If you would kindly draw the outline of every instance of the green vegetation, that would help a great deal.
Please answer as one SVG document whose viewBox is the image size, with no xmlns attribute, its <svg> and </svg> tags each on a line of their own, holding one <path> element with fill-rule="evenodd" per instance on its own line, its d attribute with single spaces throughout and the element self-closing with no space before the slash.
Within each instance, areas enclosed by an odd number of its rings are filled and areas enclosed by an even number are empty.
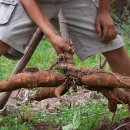
<svg viewBox="0 0 130 130">
<path fill-rule="evenodd" d="M 64 130 L 70 130 L 68 129 L 76 130 L 74 129 L 83 130 L 90 130 L 97 126 L 99 120 L 106 118 L 112 119 L 112 115 L 109 111 L 107 107 L 107 102 L 102 102 L 101 99 L 95 99 L 85 104 L 73 104 L 73 107 L 70 108 L 69 109 L 65 103 L 62 108 L 57 109 L 53 111 L 46 111 L 39 109 L 40 110 L 33 112 L 29 110 L 31 110 L 31 106 L 27 105 L 28 106 L 18 106 L 19 110 L 19 112 L 8 109 L 8 115 L 4 117 L 5 116 L 0 116 L 0 130 L 31 130 L 33 125 L 37 122 L 42 121 L 49 123 L 59 124 L 63 126 Z M 48 69 L 49 67 L 54 61 L 56 57 L 54 50 L 49 43 L 48 40 L 44 40 L 44 42 L 41 42 L 35 53 L 32 58 L 28 65 L 31 66 L 35 66 L 40 68 L 41 69 Z M 16 63 L 16 62 L 7 59 L 3 57 L 1 58 L 0 59 L 0 78 L 1 80 L 5 78 L 9 77 L 10 74 Z M 74 59 L 77 66 L 92 67 L 98 67 L 99 58 L 99 54 L 95 55 L 97 56 L 91 56 L 93 57 L 89 58 L 83 62 L 80 62 L 78 58 L 75 55 Z M 130 26 L 128 25 L 122 25 L 122 35 L 124 39 L 125 43 L 125 46 L 130 56 Z M 124 106 L 118 106 L 120 107 L 117 112 L 115 117 L 114 120 L 117 121 L 122 118 L 128 116 L 127 107 L 123 105 Z M 109 69 L 108 64 L 105 69 Z"/>
</svg>

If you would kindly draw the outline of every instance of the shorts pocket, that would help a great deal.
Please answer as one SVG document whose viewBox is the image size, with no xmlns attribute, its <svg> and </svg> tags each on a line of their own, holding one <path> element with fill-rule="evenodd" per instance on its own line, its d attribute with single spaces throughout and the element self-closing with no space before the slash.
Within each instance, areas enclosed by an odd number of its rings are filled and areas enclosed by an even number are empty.
<svg viewBox="0 0 130 130">
<path fill-rule="evenodd" d="M 97 9 L 99 6 L 99 0 L 91 0 L 89 1 L 93 1 L 92 2 Z"/>
<path fill-rule="evenodd" d="M 20 2 L 17 0 L 0 0 L 0 25 L 2 25 L 8 23 L 13 13 L 13 10 L 14 12 L 16 5 Z"/>
</svg>

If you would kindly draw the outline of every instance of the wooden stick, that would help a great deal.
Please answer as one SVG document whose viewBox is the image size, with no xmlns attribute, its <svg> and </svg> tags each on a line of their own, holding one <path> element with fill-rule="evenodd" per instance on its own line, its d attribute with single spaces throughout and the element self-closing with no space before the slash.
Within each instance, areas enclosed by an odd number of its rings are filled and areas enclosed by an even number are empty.
<svg viewBox="0 0 130 130">
<path fill-rule="evenodd" d="M 26 48 L 24 55 L 17 64 L 12 73 L 11 76 L 21 72 L 26 66 L 29 61 L 31 58 L 34 52 L 37 47 L 43 36 L 43 34 L 40 29 L 37 29 L 36 33 L 34 35 L 29 44 Z M 0 109 L 2 109 L 4 107 L 8 100 L 11 94 L 11 92 L 2 92 L 4 93 L 0 93 Z"/>
<path fill-rule="evenodd" d="M 105 66 L 107 62 L 107 61 L 106 57 L 105 60 L 104 58 L 102 62 L 102 57 L 103 56 L 99 55 L 99 69 L 104 69 Z"/>
<path fill-rule="evenodd" d="M 104 69 L 105 66 L 107 62 L 107 59 L 104 59 L 100 66 L 100 69 Z"/>
<path fill-rule="evenodd" d="M 71 40 L 69 36 L 67 22 L 64 16 L 62 8 L 61 8 L 58 15 L 59 22 L 60 28 L 60 32 L 62 37 L 67 44 L 71 44 L 70 43 Z M 65 53 L 65 61 L 64 62 L 68 64 L 74 64 L 73 58 L 73 54 Z"/>
</svg>

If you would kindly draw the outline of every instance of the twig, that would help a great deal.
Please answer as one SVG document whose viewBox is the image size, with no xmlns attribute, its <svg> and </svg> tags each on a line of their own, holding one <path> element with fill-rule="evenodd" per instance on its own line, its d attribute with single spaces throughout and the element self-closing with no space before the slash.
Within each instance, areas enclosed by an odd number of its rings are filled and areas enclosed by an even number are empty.
<svg viewBox="0 0 130 130">
<path fill-rule="evenodd" d="M 105 58 L 104 61 L 101 63 L 100 68 L 100 69 L 104 69 L 105 65 L 106 65 L 107 61 Z"/>
<path fill-rule="evenodd" d="M 123 124 L 114 129 L 115 130 L 121 129 L 120 128 L 128 125 L 129 123 L 130 125 L 130 122 Z"/>
</svg>

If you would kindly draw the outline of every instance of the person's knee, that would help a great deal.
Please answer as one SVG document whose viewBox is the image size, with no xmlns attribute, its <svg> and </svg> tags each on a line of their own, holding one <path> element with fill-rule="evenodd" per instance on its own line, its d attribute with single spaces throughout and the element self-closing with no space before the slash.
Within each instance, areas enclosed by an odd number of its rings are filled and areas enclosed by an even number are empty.
<svg viewBox="0 0 130 130">
<path fill-rule="evenodd" d="M 125 51 L 124 47 L 121 47 L 121 48 L 113 50 L 106 52 L 103 53 L 104 57 L 106 57 L 107 61 L 108 60 L 114 59 L 112 60 L 116 59 L 120 59 L 128 56 L 126 51 Z"/>
<path fill-rule="evenodd" d="M 6 53 L 7 53 L 8 49 L 9 51 L 10 46 L 5 43 L 1 41 L 0 42 L 0 56 Z"/>
</svg>

